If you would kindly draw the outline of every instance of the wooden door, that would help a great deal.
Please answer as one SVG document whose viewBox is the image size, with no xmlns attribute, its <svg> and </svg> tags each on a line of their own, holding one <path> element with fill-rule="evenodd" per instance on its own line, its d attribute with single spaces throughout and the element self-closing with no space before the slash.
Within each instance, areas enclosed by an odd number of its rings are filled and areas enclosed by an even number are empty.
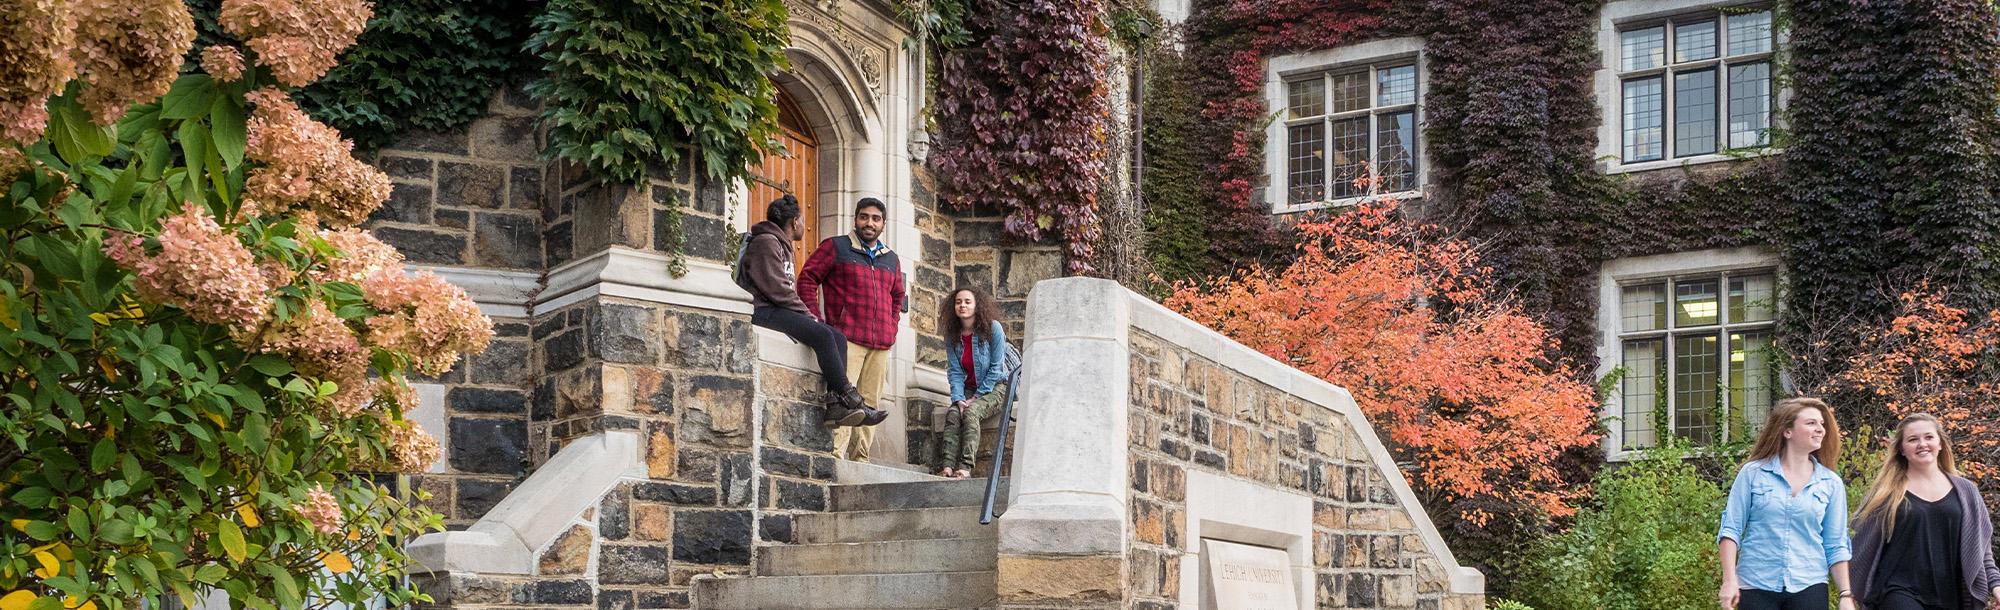
<svg viewBox="0 0 2000 610">
<path fill-rule="evenodd" d="M 752 169 L 750 204 L 750 217 L 752 224 L 765 220 L 767 204 L 786 193 L 792 194 L 800 203 L 805 230 L 796 245 L 795 267 L 802 269 L 805 261 L 820 241 L 819 228 L 818 141 L 791 99 L 781 91 L 777 100 L 780 114 L 782 152 L 765 155 L 757 167 Z"/>
</svg>

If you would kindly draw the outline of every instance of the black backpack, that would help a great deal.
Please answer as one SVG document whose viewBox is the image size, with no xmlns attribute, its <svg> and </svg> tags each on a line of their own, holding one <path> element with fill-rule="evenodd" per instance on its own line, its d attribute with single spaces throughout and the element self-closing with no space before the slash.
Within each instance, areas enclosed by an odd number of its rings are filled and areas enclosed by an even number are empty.
<svg viewBox="0 0 2000 610">
<path fill-rule="evenodd" d="M 732 271 L 732 278 L 737 285 L 747 292 L 755 294 L 756 290 L 754 284 L 748 276 L 745 261 L 750 244 L 755 235 L 747 232 L 740 234 L 739 249 Z"/>
</svg>

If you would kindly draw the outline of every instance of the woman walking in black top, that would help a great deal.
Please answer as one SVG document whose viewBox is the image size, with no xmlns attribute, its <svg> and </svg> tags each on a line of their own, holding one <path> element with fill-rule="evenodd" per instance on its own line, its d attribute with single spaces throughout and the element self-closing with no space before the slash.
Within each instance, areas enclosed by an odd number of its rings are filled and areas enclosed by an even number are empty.
<svg viewBox="0 0 2000 610">
<path fill-rule="evenodd" d="M 2000 568 L 1996 568 L 1990 542 L 1992 534 L 1991 518 L 1975 484 L 1957 474 L 1947 434 L 1933 415 L 1912 414 L 1900 422 L 1878 478 L 1870 488 L 1855 519 L 1857 530 L 1854 542 L 1855 597 L 1867 610 L 1982 610 L 2000 596 Z"/>
</svg>

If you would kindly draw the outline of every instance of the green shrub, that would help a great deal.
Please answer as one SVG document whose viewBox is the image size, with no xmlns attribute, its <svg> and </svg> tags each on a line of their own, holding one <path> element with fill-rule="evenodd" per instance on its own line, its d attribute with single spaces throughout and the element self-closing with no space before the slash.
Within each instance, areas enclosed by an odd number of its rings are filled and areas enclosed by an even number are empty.
<svg viewBox="0 0 2000 610">
<path fill-rule="evenodd" d="M 1571 530 L 1537 545 L 1528 572 L 1536 576 L 1511 584 L 1519 599 L 1542 610 L 1710 610 L 1720 582 L 1715 537 L 1727 490 L 1705 477 L 1685 458 L 1689 450 L 1684 444 L 1676 443 L 1646 452 L 1640 460 L 1602 473 L 1596 478 L 1597 504 L 1580 512 Z"/>
<path fill-rule="evenodd" d="M 300 106 L 314 118 L 334 126 L 364 151 L 391 145 L 402 135 L 414 130 L 453 132 L 484 115 L 490 98 L 508 81 L 524 77 L 532 60 L 523 48 L 528 32 L 528 16 L 540 11 L 541 0 L 376 0 L 373 17 L 356 43 L 341 54 L 341 64 L 297 93 Z M 232 42 L 217 22 L 221 0 L 186 0 L 199 28 L 198 48 Z"/>
<path fill-rule="evenodd" d="M 528 49 L 545 62 L 545 77 L 530 84 L 528 89 L 545 107 L 549 154 L 587 167 L 593 174 L 618 183 L 636 185 L 690 153 L 696 168 L 712 179 L 743 178 L 765 150 L 774 148 L 777 129 L 776 89 L 768 75 L 786 68 L 787 11 L 782 0 L 721 0 L 613 2 L 602 0 L 553 0 L 535 22 Z"/>
</svg>

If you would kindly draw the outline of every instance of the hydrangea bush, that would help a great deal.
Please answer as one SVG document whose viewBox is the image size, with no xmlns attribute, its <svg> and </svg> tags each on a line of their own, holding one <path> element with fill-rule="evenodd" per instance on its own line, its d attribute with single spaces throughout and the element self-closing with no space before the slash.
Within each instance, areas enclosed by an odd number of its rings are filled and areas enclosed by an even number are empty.
<svg viewBox="0 0 2000 610">
<path fill-rule="evenodd" d="M 119 609 L 171 594 L 191 605 L 206 591 L 223 590 L 239 608 L 292 608 L 420 601 L 406 583 L 402 541 L 441 525 L 439 517 L 409 502 L 388 473 L 421 471 L 439 458 L 439 443 L 407 418 L 416 405 L 408 375 L 441 373 L 489 341 L 492 327 L 463 292 L 429 272 L 407 273 L 396 251 L 355 226 L 390 195 L 387 176 L 353 158 L 348 140 L 302 113 L 287 92 L 323 76 L 366 24 L 372 7 L 363 0 L 223 0 L 220 22 L 235 40 L 198 50 L 198 73 L 178 73 L 195 40 L 193 20 L 180 0 L 0 0 L 0 275 L 0 610 Z"/>
</svg>

